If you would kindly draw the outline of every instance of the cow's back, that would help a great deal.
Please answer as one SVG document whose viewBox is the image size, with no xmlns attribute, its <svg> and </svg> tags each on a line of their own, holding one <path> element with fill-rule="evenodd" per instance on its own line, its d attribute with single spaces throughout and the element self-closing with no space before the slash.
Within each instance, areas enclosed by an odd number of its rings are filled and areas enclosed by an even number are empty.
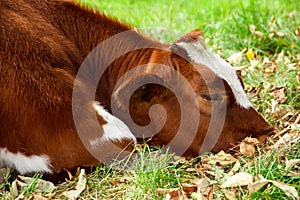
<svg viewBox="0 0 300 200">
<path fill-rule="evenodd" d="M 72 119 L 71 97 L 76 71 L 82 60 L 78 50 L 75 47 L 64 35 L 49 23 L 45 17 L 40 14 L 24 1 L 9 1 L 5 0 L 0 2 L 0 36 L 1 34 L 0 45 L 1 49 L 0 54 L 0 136 L 0 165 L 2 160 L 16 159 L 16 155 L 24 165 L 24 172 L 31 171 L 48 171 L 44 166 L 38 165 L 34 166 L 34 162 L 28 158 L 36 158 L 37 162 L 45 161 L 59 154 L 61 159 L 52 163 L 54 168 L 67 167 L 68 163 L 64 155 L 68 154 L 68 157 L 73 157 L 69 162 L 70 167 L 77 162 L 84 163 L 84 159 L 88 159 L 93 160 L 84 148 L 76 133 Z M 76 152 L 69 152 L 75 147 L 87 156 L 76 157 Z M 29 165 L 26 170 L 26 162 L 33 162 Z M 45 159 L 42 154 L 47 155 Z"/>
</svg>

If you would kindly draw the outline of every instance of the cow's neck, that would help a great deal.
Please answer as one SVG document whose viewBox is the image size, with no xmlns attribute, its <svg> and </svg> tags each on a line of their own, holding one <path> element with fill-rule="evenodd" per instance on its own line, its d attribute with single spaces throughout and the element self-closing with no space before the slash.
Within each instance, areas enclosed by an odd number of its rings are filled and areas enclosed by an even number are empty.
<svg viewBox="0 0 300 200">
<path fill-rule="evenodd" d="M 40 13 L 46 17 L 68 40 L 72 42 L 81 53 L 82 59 L 85 59 L 95 47 L 103 44 L 107 44 L 98 55 L 101 61 L 114 61 L 102 78 L 102 83 L 100 82 L 101 87 L 104 87 L 107 94 L 100 94 L 102 92 L 96 92 L 102 96 L 101 100 L 107 100 L 117 81 L 124 73 L 132 68 L 149 63 L 152 57 L 153 51 L 164 48 L 164 45 L 146 38 L 139 34 L 131 27 L 116 21 L 101 14 L 80 7 L 70 2 L 65 1 L 61 2 L 55 1 L 57 3 L 47 2 L 49 9 L 45 10 L 41 4 L 45 2 L 40 2 L 36 5 L 34 5 L 35 8 L 39 8 Z M 121 53 L 123 56 L 115 58 L 117 53 Z M 102 68 L 107 66 L 101 66 Z"/>
</svg>

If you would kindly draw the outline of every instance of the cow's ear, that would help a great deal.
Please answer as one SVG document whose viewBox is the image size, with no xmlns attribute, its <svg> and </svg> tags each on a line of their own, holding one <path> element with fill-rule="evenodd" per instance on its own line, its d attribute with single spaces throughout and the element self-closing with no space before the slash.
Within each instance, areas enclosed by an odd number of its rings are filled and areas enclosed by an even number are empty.
<svg viewBox="0 0 300 200">
<path fill-rule="evenodd" d="M 202 30 L 196 29 L 184 35 L 177 40 L 172 44 L 170 48 L 172 52 L 173 53 L 178 55 L 184 58 L 188 59 L 188 55 L 185 49 L 181 47 L 180 43 L 199 43 L 197 42 L 203 43 L 203 38 L 202 40 L 203 32 L 201 31 Z"/>
<path fill-rule="evenodd" d="M 154 95 L 160 92 L 156 90 L 158 88 L 154 85 L 163 85 L 163 79 L 158 76 L 154 74 L 141 74 L 134 77 L 126 78 L 125 76 L 123 80 L 119 80 L 120 85 L 119 83 L 115 88 L 116 88 L 112 95 L 112 104 L 118 108 L 116 109 L 123 110 L 127 110 L 129 106 L 130 101 L 132 100 L 149 101 L 156 96 Z"/>
<path fill-rule="evenodd" d="M 184 42 L 188 43 L 198 41 L 202 38 L 204 34 L 203 33 L 200 29 L 196 29 L 192 31 L 191 31 L 188 33 L 179 38 L 176 42 L 175 40 L 175 43 Z"/>
</svg>

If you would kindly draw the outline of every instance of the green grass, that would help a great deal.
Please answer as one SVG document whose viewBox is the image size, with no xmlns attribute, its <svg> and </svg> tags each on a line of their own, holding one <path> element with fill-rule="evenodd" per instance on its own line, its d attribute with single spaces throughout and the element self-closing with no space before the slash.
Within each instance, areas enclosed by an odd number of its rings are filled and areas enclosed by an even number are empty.
<svg viewBox="0 0 300 200">
<path fill-rule="evenodd" d="M 299 81 L 296 77 L 300 70 L 300 37 L 295 35 L 295 31 L 300 24 L 300 3 L 296 0 L 264 0 L 260 1 L 224 0 L 192 0 L 188 1 L 180 0 L 176 1 L 168 0 L 161 1 L 157 0 L 134 1 L 128 0 L 103 1 L 98 0 L 80 0 L 88 5 L 120 20 L 139 28 L 151 28 L 162 27 L 167 30 L 174 30 L 180 32 L 179 36 L 199 27 L 204 32 L 209 46 L 214 51 L 222 54 L 225 58 L 244 49 L 253 49 L 258 65 L 252 66 L 245 53 L 241 62 L 235 64 L 235 66 L 243 66 L 242 76 L 249 94 L 254 105 L 271 124 L 275 125 L 278 132 L 285 130 L 289 132 L 300 132 L 299 126 L 293 124 L 300 109 L 300 92 Z M 114 167 L 100 165 L 93 173 L 88 176 L 88 187 L 81 195 L 80 199 L 164 199 L 166 195 L 160 195 L 155 192 L 157 188 L 177 188 L 182 189 L 181 183 L 189 183 L 204 175 L 198 171 L 189 172 L 189 168 L 198 169 L 199 158 L 185 162 L 171 162 L 173 159 L 172 155 L 156 153 L 146 147 L 138 150 L 139 158 L 125 165 L 121 163 L 115 163 Z M 286 152 L 280 152 L 277 148 L 266 152 L 263 148 L 272 143 L 272 141 L 260 149 L 254 158 L 240 155 L 236 155 L 241 164 L 241 170 L 255 175 L 259 174 L 268 179 L 283 182 L 295 187 L 300 194 L 300 176 L 287 177 L 287 172 L 283 170 L 285 166 L 283 159 L 300 159 L 300 141 L 289 146 Z M 246 188 L 238 188 L 237 193 L 237 199 L 293 199 L 286 196 L 284 192 L 269 184 L 250 196 Z M 215 181 L 212 185 L 214 193 L 213 199 L 226 198 L 218 186 L 222 183 L 221 175 L 227 174 L 214 165 L 211 170 L 219 173 L 221 177 L 210 177 Z M 286 100 L 277 105 L 275 112 L 272 112 L 272 102 L 275 98 L 272 92 L 277 87 L 286 86 L 285 92 Z M 11 186 L 7 181 L 0 185 L 0 199 L 11 198 Z M 75 186 L 76 179 L 69 183 L 58 186 L 56 198 L 64 198 L 61 193 Z M 265 58 L 276 61 L 277 68 L 275 72 L 265 73 L 267 65 L 262 62 Z M 23 190 L 28 198 L 34 190 L 34 184 Z M 254 25 L 258 34 L 254 34 L 249 30 L 250 25 Z M 288 112 L 292 113 L 289 118 L 281 119 Z M 177 37 L 170 37 L 169 42 L 176 41 Z M 278 59 L 279 55 L 284 55 L 283 61 Z M 280 33 L 285 34 L 281 38 Z"/>
</svg>

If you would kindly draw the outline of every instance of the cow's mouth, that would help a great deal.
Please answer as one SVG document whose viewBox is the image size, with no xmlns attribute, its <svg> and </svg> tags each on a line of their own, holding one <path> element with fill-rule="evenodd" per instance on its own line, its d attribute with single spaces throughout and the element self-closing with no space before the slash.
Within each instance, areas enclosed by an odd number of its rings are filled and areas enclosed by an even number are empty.
<svg viewBox="0 0 300 200">
<path fill-rule="evenodd" d="M 246 137 L 252 137 L 258 139 L 261 145 L 270 135 L 271 135 L 275 133 L 274 131 L 274 127 L 270 126 L 259 132 L 254 132 L 238 139 L 236 138 L 232 139 L 232 140 L 229 144 L 230 148 L 229 146 L 228 152 L 231 153 L 237 148 L 239 143 L 243 141 Z M 243 131 L 241 132 L 245 132 L 247 131 Z"/>
</svg>

